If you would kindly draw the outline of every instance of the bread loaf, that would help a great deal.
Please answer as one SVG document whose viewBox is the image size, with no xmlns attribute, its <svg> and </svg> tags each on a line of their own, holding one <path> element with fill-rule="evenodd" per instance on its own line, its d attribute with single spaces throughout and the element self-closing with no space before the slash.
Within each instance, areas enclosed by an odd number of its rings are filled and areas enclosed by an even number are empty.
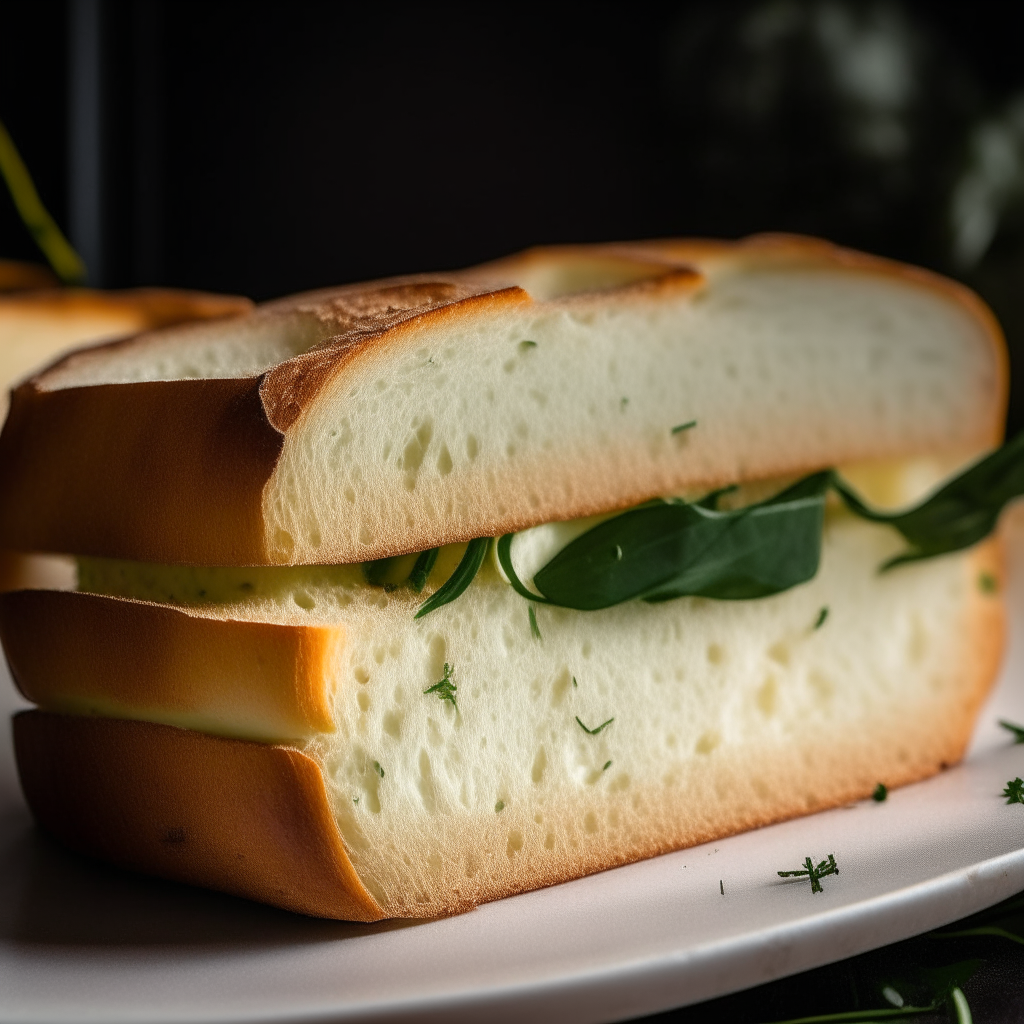
<svg viewBox="0 0 1024 1024">
<path fill-rule="evenodd" d="M 897 530 L 819 493 L 820 565 L 786 589 L 753 599 L 626 600 L 592 612 L 532 603 L 544 563 L 599 522 L 658 495 L 713 516 L 737 508 L 737 522 L 802 476 L 834 466 L 874 509 L 911 505 L 1001 439 L 1007 367 L 999 330 L 987 309 L 965 289 L 925 273 L 804 239 L 766 237 L 735 244 L 673 241 L 535 251 L 470 270 L 350 286 L 268 304 L 231 321 L 173 327 L 71 354 L 18 388 L 0 440 L 0 544 L 66 561 L 65 587 L 0 594 L 0 636 L 18 687 L 37 707 L 14 721 L 24 791 L 41 825 L 72 847 L 129 867 L 332 918 L 428 917 L 848 801 L 930 775 L 961 756 L 1003 650 L 1002 564 L 997 540 L 879 572 L 908 542 Z M 458 599 L 423 612 L 474 553 L 484 562 Z M 506 563 L 482 539 L 515 532 Z"/>
</svg>

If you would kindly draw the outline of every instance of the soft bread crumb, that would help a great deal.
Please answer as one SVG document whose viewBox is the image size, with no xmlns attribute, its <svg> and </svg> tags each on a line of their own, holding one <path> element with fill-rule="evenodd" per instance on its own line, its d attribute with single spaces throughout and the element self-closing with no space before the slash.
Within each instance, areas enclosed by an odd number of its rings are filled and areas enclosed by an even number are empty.
<svg viewBox="0 0 1024 1024">
<path fill-rule="evenodd" d="M 724 274 L 695 297 L 685 291 L 652 303 L 596 304 L 585 316 L 541 305 L 498 311 L 470 322 L 447 324 L 444 333 L 419 332 L 393 347 L 385 363 L 379 355 L 355 360 L 304 414 L 300 429 L 289 434 L 263 502 L 273 561 L 318 561 L 326 551 L 364 552 L 415 537 L 457 538 L 485 532 L 511 503 L 523 507 L 522 519 L 561 518 L 580 493 L 601 491 L 598 481 L 614 481 L 615 492 L 646 497 L 688 482 L 734 480 L 750 473 L 769 475 L 811 436 L 790 420 L 796 408 L 825 453 L 879 455 L 898 437 L 891 455 L 937 447 L 931 439 L 970 417 L 970 406 L 990 391 L 994 367 L 980 355 L 970 318 L 933 293 L 908 290 L 893 281 L 820 269 L 770 271 Z M 623 504 L 610 496 L 586 499 L 593 512 Z M 675 435 L 670 428 L 685 421 L 697 426 Z M 575 466 L 586 467 L 587 481 L 577 478 Z"/>
<path fill-rule="evenodd" d="M 812 582 L 772 598 L 738 603 L 683 599 L 656 606 L 637 602 L 594 614 L 540 608 L 541 643 L 531 635 L 525 602 L 492 576 L 460 600 L 413 624 L 411 601 L 393 597 L 385 607 L 349 609 L 350 642 L 338 662 L 337 733 L 309 745 L 323 765 L 348 850 L 363 883 L 389 913 L 443 913 L 510 890 L 559 879 L 867 794 L 881 776 L 895 786 L 958 759 L 993 668 L 991 653 L 971 664 L 973 644 L 996 646 L 1001 606 L 976 584 L 984 548 L 878 574 L 877 566 L 901 546 L 891 530 L 839 515 L 827 524 L 822 570 Z M 422 692 L 442 678 L 443 660 L 452 665 L 458 706 Z M 814 629 L 821 608 L 828 606 L 828 621 Z"/>
</svg>

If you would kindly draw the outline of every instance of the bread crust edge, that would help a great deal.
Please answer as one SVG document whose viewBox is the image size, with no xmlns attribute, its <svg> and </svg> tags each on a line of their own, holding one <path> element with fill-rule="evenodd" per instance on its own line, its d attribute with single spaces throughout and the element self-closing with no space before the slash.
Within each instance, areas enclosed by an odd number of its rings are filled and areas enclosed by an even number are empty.
<svg viewBox="0 0 1024 1024">
<path fill-rule="evenodd" d="M 387 916 L 356 876 L 338 831 L 318 765 L 296 749 L 214 737 L 189 730 L 144 722 L 56 715 L 34 710 L 15 715 L 13 730 L 18 767 L 24 794 L 39 825 L 69 848 L 128 869 L 226 892 L 312 916 L 368 922 Z"/>
</svg>

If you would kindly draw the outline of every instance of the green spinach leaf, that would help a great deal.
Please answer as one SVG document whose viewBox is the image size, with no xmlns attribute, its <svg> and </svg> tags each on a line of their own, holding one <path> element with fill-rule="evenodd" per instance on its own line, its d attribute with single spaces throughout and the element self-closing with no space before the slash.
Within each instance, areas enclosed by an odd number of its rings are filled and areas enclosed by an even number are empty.
<svg viewBox="0 0 1024 1024">
<path fill-rule="evenodd" d="M 1024 431 L 994 452 L 979 461 L 913 509 L 890 513 L 873 509 L 861 500 L 837 474 L 833 474 L 833 485 L 851 511 L 865 519 L 890 525 L 897 529 L 909 543 L 909 549 L 889 560 L 882 568 L 886 570 L 901 564 L 967 548 L 983 539 L 994 530 L 1001 511 L 1010 500 L 1024 493 Z"/>
<path fill-rule="evenodd" d="M 755 598 L 777 593 L 814 577 L 819 565 L 825 498 L 832 475 L 824 471 L 807 478 L 763 503 L 731 511 L 718 511 L 703 504 L 661 502 L 634 509 L 594 527 L 563 549 L 536 574 L 534 584 L 546 602 L 580 610 L 596 610 L 634 599 L 661 601 L 687 595 L 733 600 Z M 510 540 L 499 547 L 499 554 L 508 554 Z M 501 561 L 508 575 L 510 559 Z M 524 588 L 519 592 L 537 598 Z"/>
</svg>

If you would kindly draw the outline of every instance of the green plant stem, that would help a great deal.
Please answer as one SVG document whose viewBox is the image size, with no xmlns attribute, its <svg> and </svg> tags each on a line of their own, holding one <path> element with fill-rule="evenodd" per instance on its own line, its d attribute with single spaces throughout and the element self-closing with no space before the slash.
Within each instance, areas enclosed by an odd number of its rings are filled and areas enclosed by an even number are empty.
<svg viewBox="0 0 1024 1024">
<path fill-rule="evenodd" d="M 66 283 L 81 283 L 86 279 L 86 269 L 84 262 L 65 237 L 41 201 L 27 168 L 4 124 L 0 120 L 0 170 L 20 217 L 59 278 Z"/>
</svg>

